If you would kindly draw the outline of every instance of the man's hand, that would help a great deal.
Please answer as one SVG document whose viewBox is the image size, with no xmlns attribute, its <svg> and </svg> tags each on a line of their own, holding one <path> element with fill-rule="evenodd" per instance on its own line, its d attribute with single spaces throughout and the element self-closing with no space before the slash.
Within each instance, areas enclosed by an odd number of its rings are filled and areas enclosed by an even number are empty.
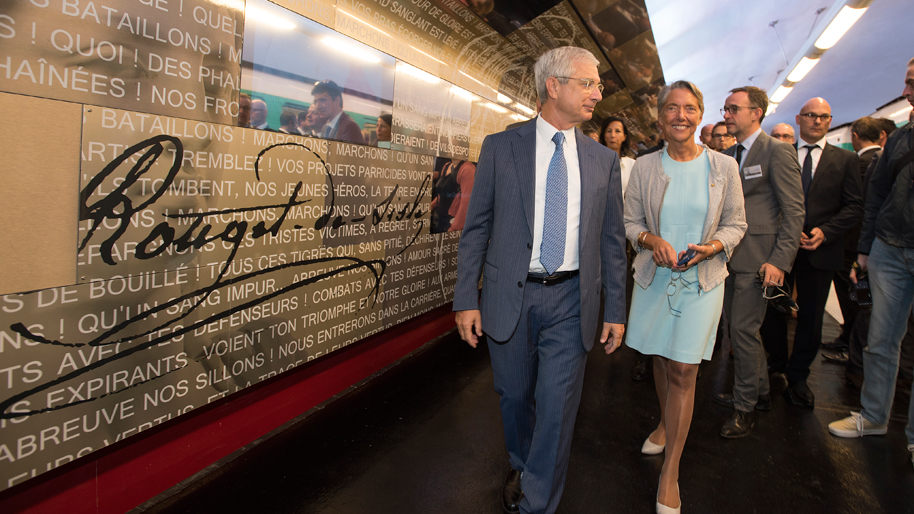
<svg viewBox="0 0 914 514">
<path fill-rule="evenodd" d="M 857 261 L 861 271 L 866 271 L 868 262 L 868 255 L 858 254 Z M 849 276 L 850 279 L 853 284 L 857 284 L 858 280 L 857 276 L 856 269 L 852 268 L 850 271 Z"/>
<path fill-rule="evenodd" d="M 810 230 L 810 235 L 807 237 L 805 233 L 801 233 L 800 244 L 800 248 L 810 251 L 817 249 L 825 240 L 824 233 L 817 227 Z"/>
<path fill-rule="evenodd" d="M 764 263 L 760 269 L 762 276 L 762 283 L 763 287 L 775 286 L 779 286 L 783 284 L 785 273 L 784 271 L 769 263 Z"/>
<path fill-rule="evenodd" d="M 456 311 L 455 319 L 460 337 L 472 347 L 476 348 L 479 339 L 483 334 L 481 327 L 481 314 L 479 310 Z"/>
<path fill-rule="evenodd" d="M 624 324 L 608 323 L 604 322 L 602 333 L 600 339 L 600 344 L 606 344 L 605 349 L 606 354 L 612 354 L 621 344 L 625 328 Z"/>
</svg>

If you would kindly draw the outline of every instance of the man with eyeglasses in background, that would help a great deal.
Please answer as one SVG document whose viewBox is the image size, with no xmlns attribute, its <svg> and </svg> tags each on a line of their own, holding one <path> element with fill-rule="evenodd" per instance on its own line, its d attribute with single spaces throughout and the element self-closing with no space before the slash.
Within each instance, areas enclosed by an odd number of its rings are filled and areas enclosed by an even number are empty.
<svg viewBox="0 0 914 514">
<path fill-rule="evenodd" d="M 827 143 L 826 136 L 832 119 L 830 105 L 823 98 L 814 98 L 805 103 L 795 120 L 800 129 L 798 160 L 802 163 L 801 180 L 805 201 L 806 214 L 798 252 L 793 269 L 787 276 L 786 283 L 796 287 L 798 309 L 793 349 L 788 355 L 788 323 L 785 315 L 769 306 L 762 336 L 769 355 L 768 364 L 770 373 L 786 373 L 788 400 L 795 406 L 814 408 L 815 397 L 807 384 L 811 364 L 815 359 L 821 342 L 823 319 L 826 303 L 835 273 L 844 267 L 844 237 L 861 219 L 863 208 L 858 156 L 854 153 Z"/>
<path fill-rule="evenodd" d="M 732 135 L 728 133 L 726 122 L 720 121 L 713 126 L 712 133 L 712 149 L 722 152 L 735 144 L 736 140 Z"/>
<path fill-rule="evenodd" d="M 785 123 L 781 123 L 774 126 L 771 131 L 771 137 L 795 146 L 796 141 L 794 129 L 789 125 Z"/>
<path fill-rule="evenodd" d="M 785 273 L 791 269 L 799 244 L 805 214 L 799 165 L 794 148 L 767 135 L 760 127 L 768 105 L 767 93 L 756 87 L 749 86 L 733 89 L 722 110 L 727 130 L 739 143 L 724 151 L 738 161 L 742 181 L 748 230 L 739 245 L 734 249 L 728 265 L 730 273 L 726 280 L 724 307 L 730 326 L 730 334 L 734 357 L 734 385 L 732 394 L 717 393 L 712 396 L 716 402 L 734 408 L 733 414 L 722 427 L 720 435 L 725 438 L 747 437 L 755 423 L 755 409 L 771 410 L 770 388 L 763 345 L 757 334 L 767 310 L 763 287 L 782 286 Z"/>
</svg>

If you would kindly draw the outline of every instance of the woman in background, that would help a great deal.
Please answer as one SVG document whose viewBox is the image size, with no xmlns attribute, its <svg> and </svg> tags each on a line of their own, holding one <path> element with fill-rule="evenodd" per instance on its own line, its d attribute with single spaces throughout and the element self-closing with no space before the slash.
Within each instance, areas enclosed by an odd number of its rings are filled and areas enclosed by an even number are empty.
<svg viewBox="0 0 914 514">
<path fill-rule="evenodd" d="M 625 190 L 627 186 L 632 168 L 635 162 L 633 157 L 635 153 L 631 143 L 630 133 L 622 118 L 614 116 L 610 116 L 603 121 L 599 136 L 599 142 L 605 146 L 617 152 L 620 158 L 623 201 L 625 197 Z M 651 358 L 635 350 L 636 359 L 631 371 L 631 378 L 635 381 L 644 381 L 648 376 L 651 362 Z M 631 305 L 631 299 L 634 285 L 632 265 L 635 255 L 630 243 L 626 243 L 626 253 L 628 257 L 628 270 L 626 284 L 626 297 L 627 305 Z"/>
<path fill-rule="evenodd" d="M 680 460 L 692 418 L 696 377 L 700 361 L 711 358 L 724 297 L 724 280 L 728 273 L 726 263 L 747 229 L 741 183 L 736 161 L 730 157 L 698 146 L 693 138 L 704 113 L 703 96 L 695 85 L 686 81 L 676 81 L 662 90 L 658 98 L 660 127 L 668 144 L 659 151 L 639 158 L 633 167 L 625 199 L 625 233 L 637 252 L 634 277 L 638 286 L 634 288 L 627 333 L 627 345 L 653 357 L 654 377 L 661 412 L 659 425 L 642 445 L 642 454 L 664 454 L 655 509 L 662 514 L 680 513 L 681 504 L 678 481 Z"/>
<path fill-rule="evenodd" d="M 377 126 L 376 131 L 377 133 L 378 147 L 385 148 L 390 148 L 392 135 L 391 131 L 392 123 L 392 114 L 382 114 L 377 120 Z"/>
<path fill-rule="evenodd" d="M 605 146 L 617 152 L 620 158 L 623 198 L 624 199 L 625 191 L 628 183 L 632 168 L 635 162 L 630 133 L 622 118 L 614 116 L 610 116 L 602 122 L 599 138 L 599 142 Z"/>
</svg>

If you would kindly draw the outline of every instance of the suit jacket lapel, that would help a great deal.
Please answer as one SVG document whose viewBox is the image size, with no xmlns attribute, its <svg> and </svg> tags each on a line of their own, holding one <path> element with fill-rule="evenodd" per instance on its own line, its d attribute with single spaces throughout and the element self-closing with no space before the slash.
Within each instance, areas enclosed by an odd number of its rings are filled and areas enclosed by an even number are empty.
<svg viewBox="0 0 914 514">
<path fill-rule="evenodd" d="M 757 162 L 756 160 L 762 151 L 762 147 L 767 143 L 766 139 L 768 136 L 763 132 L 761 132 L 752 145 L 743 161 L 744 165 L 740 167 L 741 172 L 745 165 L 751 166 Z"/>
<path fill-rule="evenodd" d="M 585 241 L 591 218 L 590 214 L 593 208 L 595 190 L 597 182 L 593 174 L 601 172 L 594 161 L 594 156 L 584 145 L 584 138 L 588 137 L 576 128 L 575 135 L 576 140 L 580 174 L 580 222 L 581 226 L 579 234 L 579 248 Z"/>
<path fill-rule="evenodd" d="M 534 211 L 536 172 L 536 160 L 535 156 L 536 142 L 536 119 L 522 126 L 517 132 L 517 137 L 512 144 L 512 148 L 514 156 L 516 178 L 520 188 L 522 203 L 531 236 L 534 229 Z"/>
</svg>

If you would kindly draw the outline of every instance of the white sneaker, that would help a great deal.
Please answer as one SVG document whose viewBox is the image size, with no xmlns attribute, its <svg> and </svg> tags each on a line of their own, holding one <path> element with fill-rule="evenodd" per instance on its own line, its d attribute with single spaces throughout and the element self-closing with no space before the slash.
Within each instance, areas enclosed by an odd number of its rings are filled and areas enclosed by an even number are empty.
<svg viewBox="0 0 914 514">
<path fill-rule="evenodd" d="M 870 435 L 883 435 L 887 433 L 887 425 L 877 425 L 868 421 L 859 412 L 851 412 L 851 416 L 834 422 L 830 423 L 828 427 L 830 433 L 836 436 L 846 438 L 855 438 Z"/>
</svg>

